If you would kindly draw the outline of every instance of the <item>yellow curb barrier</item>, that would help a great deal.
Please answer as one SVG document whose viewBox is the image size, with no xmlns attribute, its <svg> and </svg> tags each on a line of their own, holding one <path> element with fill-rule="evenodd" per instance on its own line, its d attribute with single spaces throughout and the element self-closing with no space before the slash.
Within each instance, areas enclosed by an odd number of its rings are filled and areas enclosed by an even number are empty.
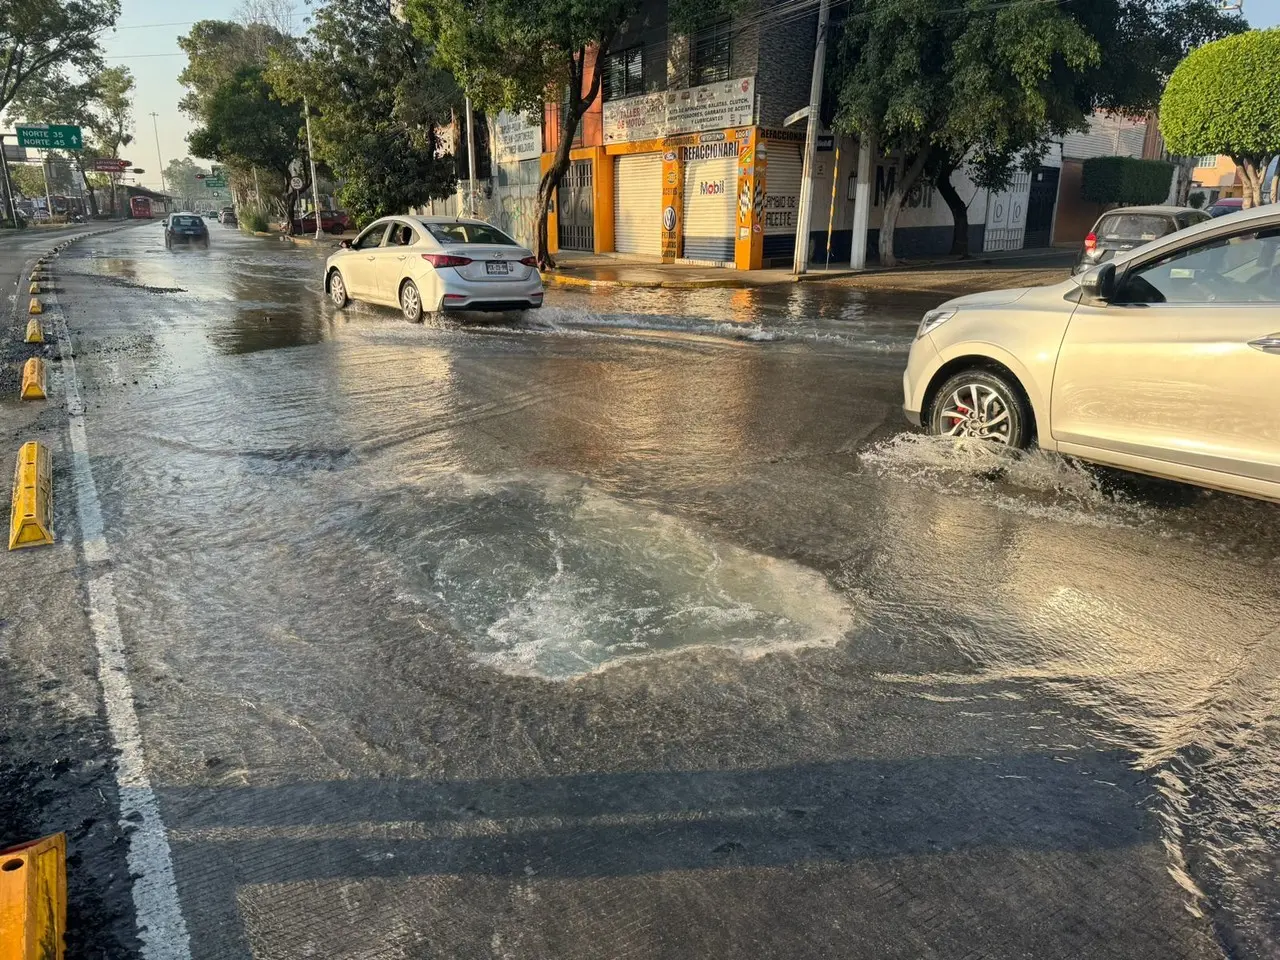
<svg viewBox="0 0 1280 960">
<path fill-rule="evenodd" d="M 0 851 L 0 960 L 63 960 L 66 924 L 66 850 L 65 835 L 60 833 L 34 842 Z"/>
<path fill-rule="evenodd" d="M 29 313 L 33 315 L 37 315 L 43 313 L 43 307 L 40 301 L 36 298 L 32 298 L 30 302 Z"/>
<path fill-rule="evenodd" d="M 39 343 L 44 342 L 42 330 L 38 320 L 32 318 L 28 323 L 25 336 L 25 342 L 30 343 Z"/>
<path fill-rule="evenodd" d="M 35 279 L 33 279 L 30 285 L 29 294 L 35 295 L 40 293 L 40 289 L 39 282 Z"/>
<path fill-rule="evenodd" d="M 9 550 L 53 543 L 52 510 L 51 456 L 47 447 L 37 441 L 29 441 L 20 448 L 15 471 L 9 542 Z"/>
<path fill-rule="evenodd" d="M 24 363 L 20 396 L 21 400 L 40 399 L 46 399 L 47 395 L 46 378 L 46 369 L 43 359 L 36 357 L 31 357 Z"/>
</svg>

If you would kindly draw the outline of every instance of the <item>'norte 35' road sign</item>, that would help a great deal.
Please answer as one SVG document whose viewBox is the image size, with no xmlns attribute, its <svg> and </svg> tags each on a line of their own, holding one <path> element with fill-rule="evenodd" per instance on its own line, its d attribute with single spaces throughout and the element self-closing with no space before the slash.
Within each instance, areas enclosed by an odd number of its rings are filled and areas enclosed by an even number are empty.
<svg viewBox="0 0 1280 960">
<path fill-rule="evenodd" d="M 79 150 L 83 148 L 82 130 L 79 126 L 69 125 L 30 124 L 32 125 L 16 125 L 19 146 L 46 149 L 62 149 Z"/>
</svg>

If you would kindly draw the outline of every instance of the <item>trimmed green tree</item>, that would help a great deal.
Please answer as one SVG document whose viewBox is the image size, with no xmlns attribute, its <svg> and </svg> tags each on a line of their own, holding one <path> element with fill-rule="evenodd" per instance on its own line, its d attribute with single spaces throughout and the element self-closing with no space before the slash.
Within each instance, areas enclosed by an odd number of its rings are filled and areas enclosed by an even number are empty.
<svg viewBox="0 0 1280 960">
<path fill-rule="evenodd" d="M 1164 202 L 1169 194 L 1175 165 L 1165 161 L 1145 160 L 1121 156 L 1107 156 L 1086 159 L 1082 166 L 1082 196 L 1087 201 L 1103 204 L 1118 204 L 1127 206 L 1159 204 Z"/>
<path fill-rule="evenodd" d="M 1160 129 L 1169 150 L 1176 155 L 1222 154 L 1232 157 L 1241 173 L 1244 207 L 1260 205 L 1262 182 L 1269 158 L 1280 152 L 1280 29 L 1250 31 L 1209 43 L 1190 53 L 1174 70 L 1160 103 Z"/>
</svg>

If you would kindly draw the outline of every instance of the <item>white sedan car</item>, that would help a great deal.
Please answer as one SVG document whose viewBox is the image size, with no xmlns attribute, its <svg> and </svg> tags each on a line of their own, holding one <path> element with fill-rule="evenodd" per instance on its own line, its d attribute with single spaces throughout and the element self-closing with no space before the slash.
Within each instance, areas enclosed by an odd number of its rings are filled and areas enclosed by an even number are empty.
<svg viewBox="0 0 1280 960">
<path fill-rule="evenodd" d="M 420 323 L 426 313 L 455 310 L 525 310 L 541 307 L 544 294 L 543 283 L 532 253 L 492 225 L 482 221 L 458 218 L 398 216 L 382 218 L 365 229 L 352 241 L 342 241 L 341 248 L 327 259 L 325 267 L 325 290 L 336 306 L 343 307 L 349 299 L 390 306 L 399 306 L 407 320 Z"/>
</svg>

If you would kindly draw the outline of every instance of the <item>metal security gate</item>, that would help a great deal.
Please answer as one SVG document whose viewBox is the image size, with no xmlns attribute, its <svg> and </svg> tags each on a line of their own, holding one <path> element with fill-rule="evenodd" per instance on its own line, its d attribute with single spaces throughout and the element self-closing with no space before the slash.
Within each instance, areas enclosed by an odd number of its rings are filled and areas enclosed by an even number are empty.
<svg viewBox="0 0 1280 960">
<path fill-rule="evenodd" d="M 683 234 L 684 238 L 683 259 L 722 264 L 734 262 L 734 255 L 737 201 L 737 162 L 739 143 L 732 141 L 683 148 L 685 156 Z"/>
<path fill-rule="evenodd" d="M 1059 168 L 1040 166 L 1032 173 L 1027 206 L 1027 219 L 1023 248 L 1047 247 L 1051 245 L 1051 237 L 1054 210 L 1057 196 L 1060 172 Z"/>
<path fill-rule="evenodd" d="M 594 251 L 594 211 L 593 166 L 590 160 L 572 161 L 558 188 L 558 230 L 559 246 L 561 250 Z"/>
<path fill-rule="evenodd" d="M 662 256 L 662 155 L 658 153 L 617 156 L 615 170 L 615 252 Z"/>
<path fill-rule="evenodd" d="M 763 211 L 763 257 L 766 264 L 780 260 L 788 264 L 792 262 L 794 253 L 803 165 L 800 146 L 792 143 L 770 141 L 766 143 L 767 157 Z"/>
</svg>

